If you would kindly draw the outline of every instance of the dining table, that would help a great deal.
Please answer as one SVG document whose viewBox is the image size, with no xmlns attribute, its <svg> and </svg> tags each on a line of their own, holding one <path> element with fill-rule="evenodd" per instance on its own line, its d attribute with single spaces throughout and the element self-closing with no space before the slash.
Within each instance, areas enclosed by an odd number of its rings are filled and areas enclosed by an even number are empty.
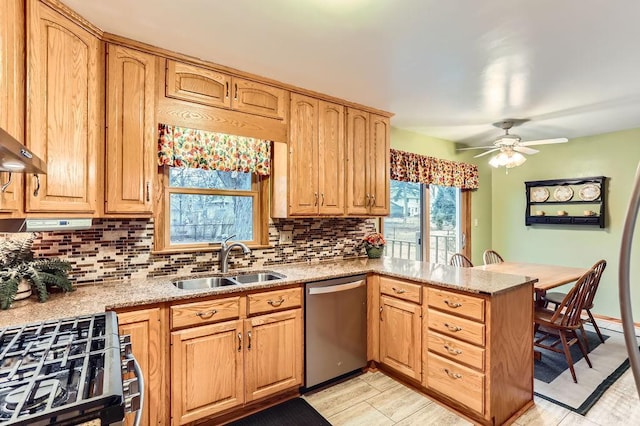
<svg viewBox="0 0 640 426">
<path fill-rule="evenodd" d="M 534 285 L 535 295 L 536 301 L 540 301 L 547 291 L 556 287 L 569 283 L 577 281 L 582 275 L 589 271 L 591 267 L 572 267 L 556 265 L 506 261 L 504 262 L 496 263 L 477 266 L 474 268 L 494 272 L 517 275 L 524 275 L 538 280 Z"/>
</svg>

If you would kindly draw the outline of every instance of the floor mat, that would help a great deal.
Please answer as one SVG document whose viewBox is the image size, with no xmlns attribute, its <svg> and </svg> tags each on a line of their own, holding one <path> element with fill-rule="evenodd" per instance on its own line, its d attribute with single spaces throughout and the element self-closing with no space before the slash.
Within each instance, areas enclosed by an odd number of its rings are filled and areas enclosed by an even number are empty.
<svg viewBox="0 0 640 426">
<path fill-rule="evenodd" d="M 296 398 L 282 403 L 229 424 L 229 426 L 328 426 L 332 425 L 323 417 L 310 405 L 303 398 Z"/>
</svg>

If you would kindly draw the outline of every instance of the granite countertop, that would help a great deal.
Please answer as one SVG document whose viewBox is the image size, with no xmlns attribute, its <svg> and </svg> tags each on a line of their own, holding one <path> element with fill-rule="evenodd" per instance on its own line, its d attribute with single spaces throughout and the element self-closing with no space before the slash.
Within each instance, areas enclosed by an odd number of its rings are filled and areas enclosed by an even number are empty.
<svg viewBox="0 0 640 426">
<path fill-rule="evenodd" d="M 250 290 L 271 288 L 370 272 L 470 292 L 489 295 L 499 293 L 519 286 L 538 281 L 534 278 L 496 273 L 470 268 L 462 268 L 416 261 L 387 258 L 376 259 L 359 258 L 348 260 L 338 260 L 270 266 L 266 269 L 286 275 L 285 279 L 254 284 L 247 284 L 199 290 L 184 290 L 176 288 L 171 282 L 182 277 L 168 277 L 122 281 L 78 286 L 76 291 L 69 293 L 54 293 L 46 303 L 39 303 L 32 299 L 15 302 L 9 310 L 0 311 L 0 327 L 100 312 L 107 310 L 208 296 L 237 293 Z M 232 270 L 231 274 L 253 271 L 255 270 Z"/>
</svg>

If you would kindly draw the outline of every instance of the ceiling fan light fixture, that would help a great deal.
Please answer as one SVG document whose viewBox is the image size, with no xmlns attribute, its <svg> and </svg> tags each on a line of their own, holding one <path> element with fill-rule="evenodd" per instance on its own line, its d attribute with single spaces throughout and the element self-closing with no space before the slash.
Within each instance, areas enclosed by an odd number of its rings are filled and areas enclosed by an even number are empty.
<svg viewBox="0 0 640 426">
<path fill-rule="evenodd" d="M 519 166 L 526 162 L 526 157 L 520 153 L 510 150 L 503 150 L 489 160 L 489 165 L 495 168 L 502 167 L 511 168 Z"/>
</svg>

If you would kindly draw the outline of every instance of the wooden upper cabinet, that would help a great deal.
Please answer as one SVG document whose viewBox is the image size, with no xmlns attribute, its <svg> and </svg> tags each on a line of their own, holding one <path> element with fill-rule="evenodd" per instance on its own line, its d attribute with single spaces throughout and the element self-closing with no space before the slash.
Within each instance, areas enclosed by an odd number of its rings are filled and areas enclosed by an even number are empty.
<svg viewBox="0 0 640 426">
<path fill-rule="evenodd" d="M 160 307 L 120 313 L 118 317 L 120 335 L 130 335 L 132 352 L 139 364 L 145 379 L 145 400 L 142 425 L 156 425 L 164 423 L 164 393 L 163 388 L 164 352 Z M 125 425 L 132 425 L 135 416 L 129 413 L 125 419 Z"/>
<path fill-rule="evenodd" d="M 290 186 L 289 205 L 289 215 L 312 215 L 317 214 L 319 197 L 318 190 L 318 100 L 313 98 L 296 94 L 291 94 L 291 110 L 289 156 L 289 182 Z"/>
<path fill-rule="evenodd" d="M 323 101 L 319 101 L 319 117 L 318 126 L 319 130 L 318 149 L 318 162 L 319 166 L 318 191 L 320 195 L 319 210 L 320 215 L 345 215 L 345 179 L 345 158 L 344 154 L 345 124 L 344 107 L 340 105 Z"/>
<path fill-rule="evenodd" d="M 27 49 L 28 53 L 27 70 L 29 91 L 27 113 L 27 146 L 47 163 L 47 175 L 41 175 L 39 184 L 31 175 L 27 178 L 26 211 L 48 213 L 67 212 L 97 215 L 99 161 L 103 138 L 103 105 L 104 97 L 102 44 L 96 37 L 78 25 L 36 0 L 27 0 Z"/>
<path fill-rule="evenodd" d="M 24 144 L 24 111 L 25 85 L 24 50 L 25 42 L 24 13 L 23 0 L 2 0 L 0 4 L 0 127 Z M 4 192 L 0 192 L 0 213 L 5 214 L 18 213 L 22 212 L 23 190 L 23 175 L 14 173 L 10 184 Z M 6 183 L 10 174 L 2 172 L 0 176 L 0 185 Z"/>
<path fill-rule="evenodd" d="M 155 56 L 116 45 L 109 45 L 107 53 L 107 112 L 106 157 L 105 167 L 106 187 L 105 213 L 152 213 L 151 195 L 155 166 L 155 138 L 156 134 L 155 113 Z"/>
<path fill-rule="evenodd" d="M 293 216 L 300 215 L 329 215 L 344 216 L 344 106 L 293 93 L 291 97 L 289 160 L 289 185 L 290 189 L 289 206 L 289 214 Z"/>
<path fill-rule="evenodd" d="M 368 145 L 369 153 L 368 173 L 369 185 L 369 191 L 372 197 L 370 204 L 370 214 L 378 216 L 384 216 L 390 214 L 390 120 L 386 117 L 370 114 L 370 140 Z"/>
<path fill-rule="evenodd" d="M 286 92 L 285 90 L 248 80 L 234 77 L 232 82 L 233 86 L 232 108 L 239 111 L 279 119 L 285 119 L 286 97 Z"/>
<path fill-rule="evenodd" d="M 166 65 L 166 96 L 172 98 L 188 101 L 215 107 L 231 107 L 231 98 L 230 94 L 231 86 L 231 76 L 222 73 L 183 63 L 171 60 L 167 60 Z"/>
<path fill-rule="evenodd" d="M 355 109 L 349 107 L 347 114 L 347 214 L 357 216 L 383 216 L 389 214 L 389 175 L 390 126 L 388 118 Z"/>
<path fill-rule="evenodd" d="M 173 98 L 214 107 L 229 108 L 235 110 L 276 119 L 284 119 L 287 105 L 287 91 L 253 81 L 231 76 L 227 74 L 204 68 L 167 59 L 166 72 L 166 97 Z"/>
</svg>

